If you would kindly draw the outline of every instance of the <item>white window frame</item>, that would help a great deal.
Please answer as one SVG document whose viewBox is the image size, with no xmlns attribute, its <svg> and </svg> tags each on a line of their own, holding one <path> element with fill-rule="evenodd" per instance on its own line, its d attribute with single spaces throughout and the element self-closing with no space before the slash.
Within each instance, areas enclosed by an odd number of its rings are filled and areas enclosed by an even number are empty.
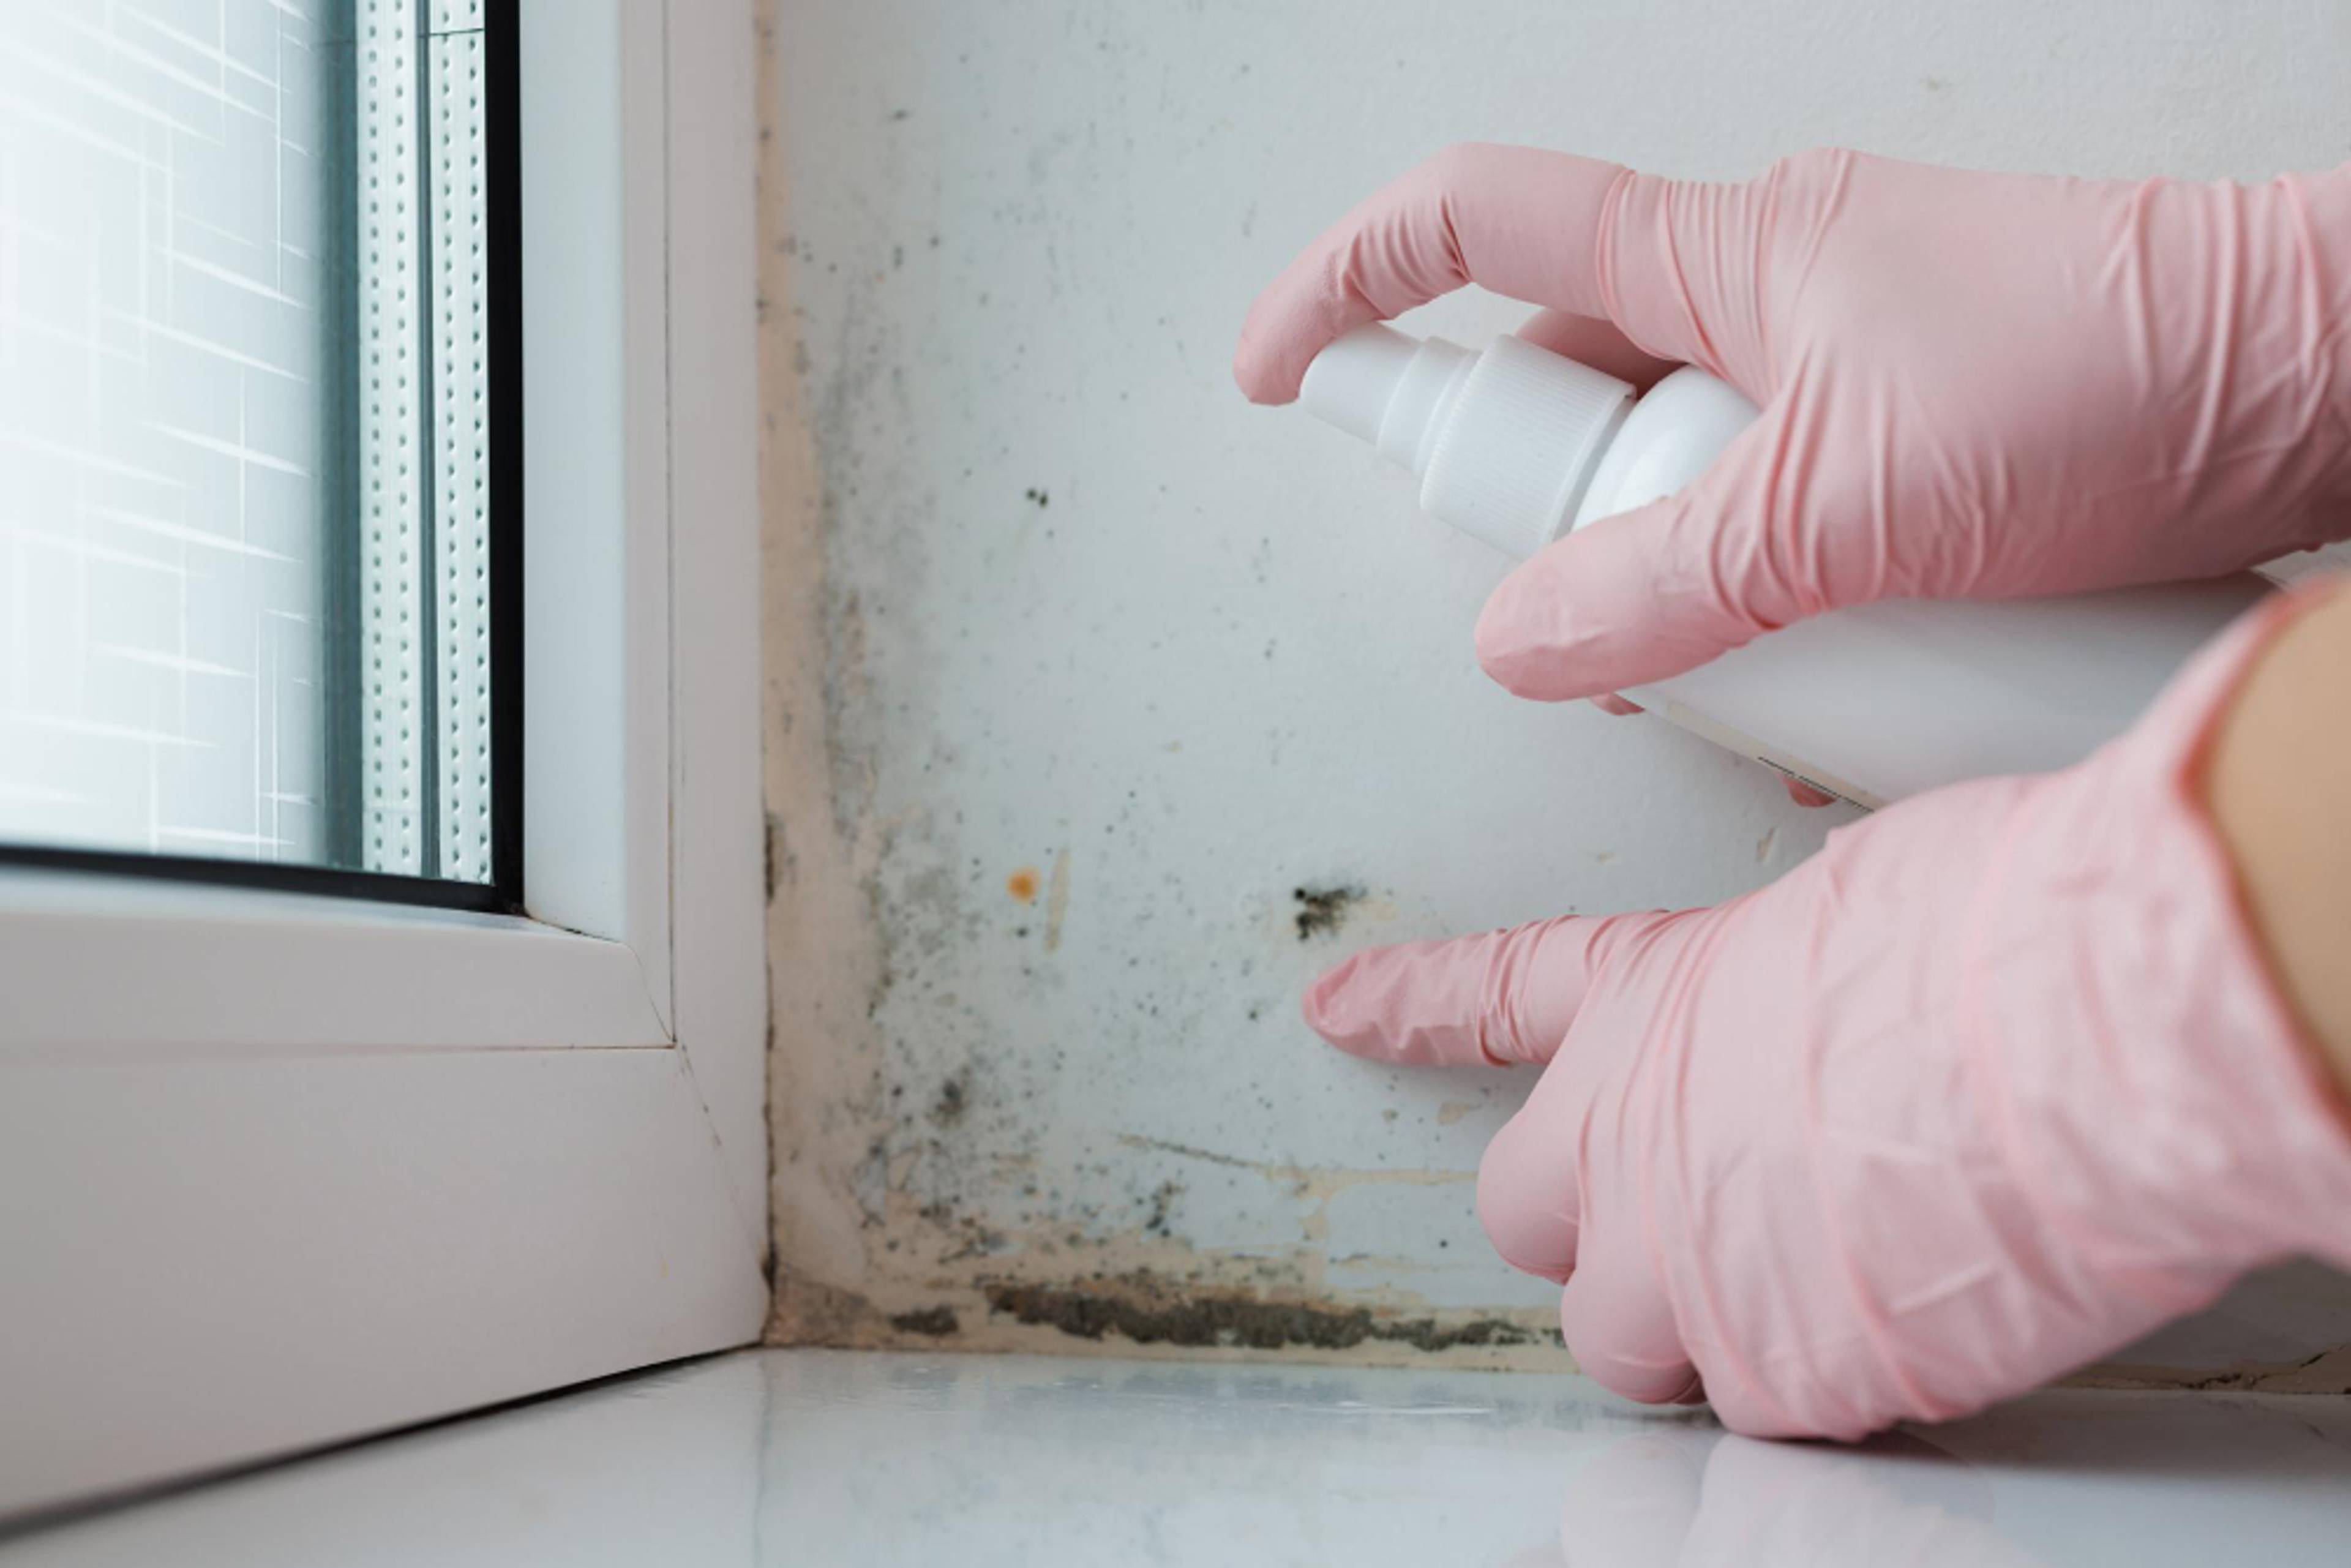
<svg viewBox="0 0 2351 1568">
<path fill-rule="evenodd" d="M 752 26 L 747 0 L 521 0 L 525 377 L 525 917 L 503 917 L 63 871 L 0 870 L 0 1515 L 243 1463 L 758 1338 L 767 1312 L 766 1011 L 758 745 Z"/>
</svg>

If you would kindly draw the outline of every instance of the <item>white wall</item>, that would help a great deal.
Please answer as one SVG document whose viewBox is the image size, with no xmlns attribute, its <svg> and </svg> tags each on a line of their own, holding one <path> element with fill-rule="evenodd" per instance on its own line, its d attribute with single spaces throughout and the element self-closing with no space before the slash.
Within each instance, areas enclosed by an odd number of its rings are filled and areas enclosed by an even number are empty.
<svg viewBox="0 0 2351 1568">
<path fill-rule="evenodd" d="M 1341 209 L 1449 140 L 1547 143 L 1688 176 L 1734 177 L 1820 142 L 2003 169 L 2248 177 L 2341 160 L 2351 24 L 2335 6 L 2212 6 L 2181 0 L 1895 7 L 1855 0 L 1289 5 L 788 0 L 774 21 L 766 190 L 774 933 L 782 1333 L 888 1339 L 888 1316 L 946 1305 L 967 1340 L 1019 1337 L 983 1300 L 1072 1322 L 1072 1295 L 1004 1296 L 1005 1281 L 1163 1307 L 1247 1294 L 1544 1324 L 1553 1293 L 1496 1262 L 1472 1220 L 1470 1173 L 1527 1080 L 1383 1071 L 1323 1050 L 1295 1019 L 1299 988 L 1351 946 L 1578 911 L 1719 899 L 1792 866 L 1842 817 L 1791 808 L 1773 779 L 1660 724 L 1513 702 L 1475 670 L 1468 633 L 1499 562 L 1414 515 L 1405 477 L 1299 413 L 1247 407 L 1226 371 L 1234 333 L 1256 288 Z M 1340 932 L 1300 939 L 1294 888 L 1364 889 Z M 1470 298 L 1433 308 L 1429 323 L 1475 341 L 1523 311 Z M 2318 1287 L 2311 1310 L 2245 1354 L 2295 1352 L 2341 1296 Z"/>
</svg>

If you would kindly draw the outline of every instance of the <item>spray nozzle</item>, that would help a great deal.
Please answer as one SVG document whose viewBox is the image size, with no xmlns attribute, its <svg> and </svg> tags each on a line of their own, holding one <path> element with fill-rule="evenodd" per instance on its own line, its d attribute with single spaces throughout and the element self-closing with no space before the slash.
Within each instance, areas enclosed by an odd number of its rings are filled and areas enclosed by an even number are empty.
<svg viewBox="0 0 2351 1568">
<path fill-rule="evenodd" d="M 1344 333 L 1321 351 L 1305 372 L 1300 401 L 1315 416 L 1376 446 L 1382 455 L 1422 477 L 1422 507 L 1431 515 L 1521 559 L 1565 531 L 1602 454 L 1622 423 L 1634 393 L 1627 383 L 1512 337 L 1499 339 L 1480 354 L 1437 338 L 1416 340 L 1382 323 Z"/>
<path fill-rule="evenodd" d="M 1416 474 L 1424 473 L 1454 399 L 1479 357 L 1443 339 L 1418 340 L 1381 323 L 1351 330 L 1330 344 L 1311 361 L 1301 386 L 1301 403 L 1320 418 L 1376 446 L 1383 455 Z"/>
</svg>

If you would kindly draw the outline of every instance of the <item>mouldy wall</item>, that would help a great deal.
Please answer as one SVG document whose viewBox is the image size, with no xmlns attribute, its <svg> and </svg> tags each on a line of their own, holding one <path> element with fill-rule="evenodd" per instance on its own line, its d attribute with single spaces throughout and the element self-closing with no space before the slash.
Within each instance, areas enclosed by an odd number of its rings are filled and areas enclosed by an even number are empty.
<svg viewBox="0 0 2351 1568">
<path fill-rule="evenodd" d="M 1511 702 L 1475 672 L 1467 632 L 1499 569 L 1479 549 L 1414 518 L 1406 480 L 1298 414 L 1248 409 L 1225 371 L 1233 334 L 1254 289 L 1338 210 L 1448 139 L 1489 138 L 1568 146 L 1696 176 L 1730 176 L 1824 141 L 1989 165 L 2210 174 L 2322 162 L 2351 50 L 2335 18 L 2143 2 L 1892 12 L 1855 0 L 1574 7 L 1543 0 L 1295 5 L 768 0 L 763 11 L 762 242 L 768 759 L 778 1340 L 1559 1365 L 1550 1288 L 1510 1274 L 1486 1249 L 1470 1211 L 1478 1153 L 1526 1089 L 1523 1079 L 1385 1071 L 1321 1050 L 1296 1020 L 1296 992 L 1349 947 L 1560 913 L 1718 899 L 1784 871 L 1840 819 L 1790 808 L 1771 779 L 1661 725 Z M 2131 1354 L 2126 1377 L 2332 1380 L 2348 1292 L 2331 1274 L 2299 1270 Z M 1475 299 L 1437 308 L 1435 325 L 1474 341 L 1521 312 Z"/>
</svg>

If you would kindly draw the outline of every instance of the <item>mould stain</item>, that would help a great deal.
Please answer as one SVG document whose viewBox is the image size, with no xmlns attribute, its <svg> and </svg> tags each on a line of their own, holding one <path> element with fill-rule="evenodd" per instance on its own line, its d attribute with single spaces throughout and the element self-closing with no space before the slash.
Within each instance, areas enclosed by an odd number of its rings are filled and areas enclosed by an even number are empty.
<svg viewBox="0 0 2351 1568">
<path fill-rule="evenodd" d="M 1439 1125 L 1453 1125 L 1478 1109 L 1476 1102 L 1447 1101 L 1439 1106 L 1437 1116 Z"/>
<path fill-rule="evenodd" d="M 1292 919 L 1299 942 L 1306 943 L 1319 936 L 1337 935 L 1344 926 L 1354 909 L 1366 897 L 1364 888 L 1351 885 L 1317 886 L 1302 885 L 1294 888 L 1292 896 L 1297 907 Z"/>
<path fill-rule="evenodd" d="M 1170 1219 L 1173 1205 L 1185 1190 L 1179 1182 L 1170 1179 L 1162 1183 L 1152 1195 L 1149 1211 L 1142 1228 L 1146 1234 L 1164 1237 L 1170 1233 Z"/>
<path fill-rule="evenodd" d="M 1403 1317 L 1362 1308 L 1338 1309 L 1233 1291 L 1186 1292 L 1155 1275 L 1140 1273 L 1080 1285 L 1064 1286 L 1016 1282 L 988 1285 L 983 1290 L 989 1310 L 1029 1325 L 1048 1325 L 1079 1340 L 1098 1341 L 1113 1334 L 1140 1344 L 1274 1350 L 1301 1346 L 1342 1351 L 1376 1341 L 1433 1354 L 1460 1347 L 1517 1346 L 1542 1343 L 1533 1330 L 1506 1319 L 1489 1317 L 1446 1324 L 1432 1317 Z"/>
<path fill-rule="evenodd" d="M 908 404 L 911 356 L 881 295 L 894 266 L 940 256 L 938 235 L 817 232 L 830 252 L 866 258 L 834 280 L 785 216 L 824 210 L 824 179 L 791 191 L 779 105 L 785 80 L 776 37 L 784 0 L 758 0 L 762 602 L 768 895 L 770 1198 L 775 1263 L 771 1343 L 960 1352 L 1062 1352 L 1088 1348 L 1068 1325 L 1098 1322 L 1102 1350 L 1139 1357 L 1299 1358 L 1403 1365 L 1438 1353 L 1452 1365 L 1558 1367 L 1548 1310 L 1433 1306 L 1402 1285 L 1334 1282 L 1329 1240 L 1333 1197 L 1361 1186 L 1467 1184 L 1468 1173 L 1288 1166 L 1125 1137 L 1081 1162 L 1046 1146 L 1008 1150 L 1042 1115 L 1051 1073 L 1081 1071 L 1055 1044 L 1050 1065 L 1022 1058 L 956 960 L 980 949 L 994 921 L 1020 932 L 1022 998 L 1071 984 L 1056 961 L 1072 914 L 1089 916 L 1085 957 L 1138 966 L 1151 952 L 1118 925 L 1116 838 L 1088 866 L 1100 897 L 1074 908 L 1074 842 L 1137 829 L 1126 819 L 1015 841 L 1027 865 L 989 857 L 946 791 L 910 800 L 894 741 L 922 725 L 932 666 L 949 654 L 909 609 L 926 602 L 923 570 L 939 502 L 906 493 L 919 420 Z M 1249 1195 L 1271 1207 L 1272 1228 L 1242 1248 L 1196 1233 Z M 1182 995 L 1150 993 L 1138 1008 L 1155 1041 L 1208 1027 Z M 1010 476 L 1013 520 L 1050 533 L 1048 488 Z M 1268 944 L 1288 946 L 1293 913 L 1274 886 L 1255 901 Z M 1266 985 L 1249 957 L 1233 979 L 1232 1012 L 1256 1008 Z M 1189 745 L 1173 729 L 1138 743 L 1174 759 Z M 920 763 L 951 777 L 958 758 L 944 747 Z M 1354 924 L 1388 916 L 1375 897 L 1351 911 Z M 1393 1262 L 1353 1256 L 1353 1272 L 1394 1273 Z M 814 309 L 799 297 L 798 277 L 815 279 Z"/>
<path fill-rule="evenodd" d="M 941 1305 L 893 1314 L 888 1319 L 891 1327 L 902 1333 L 940 1338 L 958 1333 L 960 1327 L 958 1315 L 952 1307 Z"/>
</svg>

